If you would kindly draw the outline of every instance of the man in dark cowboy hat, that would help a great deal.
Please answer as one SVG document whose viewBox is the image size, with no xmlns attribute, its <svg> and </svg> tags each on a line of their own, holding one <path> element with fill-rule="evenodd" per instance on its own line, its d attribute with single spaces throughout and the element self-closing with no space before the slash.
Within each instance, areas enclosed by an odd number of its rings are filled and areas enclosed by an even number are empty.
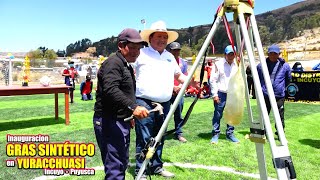
<svg viewBox="0 0 320 180">
<path fill-rule="evenodd" d="M 109 57 L 108 60 L 104 61 L 98 72 L 98 77 L 96 97 L 96 102 L 94 108 L 95 112 L 93 118 L 94 128 L 98 145 L 100 149 L 105 172 L 105 179 L 110 180 L 120 180 L 125 179 L 125 172 L 127 168 L 129 159 L 130 128 L 132 127 L 131 122 L 126 122 L 123 120 L 133 114 L 137 119 L 142 119 L 148 116 L 148 110 L 144 107 L 136 104 L 135 91 L 135 78 L 133 69 L 129 63 L 135 62 L 140 53 L 140 49 L 145 42 L 141 39 L 139 32 L 134 29 L 127 28 L 123 30 L 118 37 L 118 50 L 114 55 Z"/>
</svg>

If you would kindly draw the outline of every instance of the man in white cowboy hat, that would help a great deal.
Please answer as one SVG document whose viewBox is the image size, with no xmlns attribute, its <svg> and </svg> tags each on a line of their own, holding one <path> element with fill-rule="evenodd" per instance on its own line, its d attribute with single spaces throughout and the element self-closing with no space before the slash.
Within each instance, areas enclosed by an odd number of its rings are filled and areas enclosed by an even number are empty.
<svg viewBox="0 0 320 180">
<path fill-rule="evenodd" d="M 178 80 L 182 84 L 186 76 L 182 73 L 173 55 L 165 49 L 167 45 L 174 41 L 178 38 L 178 33 L 174 31 L 168 31 L 165 22 L 161 21 L 157 21 L 151 25 L 151 29 L 143 30 L 140 34 L 143 40 L 149 43 L 149 47 L 146 47 L 140 50 L 140 54 L 135 63 L 136 73 L 136 92 L 137 104 L 145 107 L 149 110 L 153 109 L 152 102 L 160 103 L 163 107 L 164 117 L 162 117 L 157 113 L 152 113 L 146 118 L 140 121 L 136 121 L 135 127 L 136 133 L 136 174 L 137 174 L 144 160 L 139 158 L 139 154 L 140 154 L 151 137 L 155 137 L 162 125 L 166 115 L 168 114 L 170 107 L 170 101 L 173 91 L 174 79 Z M 162 138 L 161 143 L 158 147 L 153 157 L 150 161 L 151 164 L 150 169 L 150 174 L 160 175 L 164 177 L 174 177 L 174 174 L 163 169 L 163 163 L 161 159 L 163 146 L 164 142 L 164 138 Z M 142 178 L 143 179 L 147 178 L 145 174 Z"/>
</svg>

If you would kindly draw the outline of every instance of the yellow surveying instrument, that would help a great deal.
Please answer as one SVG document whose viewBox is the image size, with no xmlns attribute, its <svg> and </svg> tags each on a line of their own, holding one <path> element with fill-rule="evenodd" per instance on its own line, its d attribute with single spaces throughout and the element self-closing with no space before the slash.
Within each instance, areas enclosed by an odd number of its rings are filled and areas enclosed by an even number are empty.
<svg viewBox="0 0 320 180">
<path fill-rule="evenodd" d="M 250 133 L 249 139 L 255 143 L 260 175 L 260 179 L 267 180 L 268 178 L 264 150 L 264 146 L 267 137 L 271 152 L 274 166 L 279 180 L 291 179 L 295 179 L 296 175 L 292 160 L 289 151 L 286 138 L 284 133 L 279 114 L 266 62 L 261 41 L 258 30 L 256 21 L 253 10 L 254 6 L 254 0 L 225 0 L 218 9 L 214 22 L 208 35 L 204 43 L 199 52 L 186 80 L 176 98 L 163 124 L 156 137 L 151 140 L 150 142 L 144 157 L 145 157 L 144 161 L 135 180 L 139 180 L 143 174 L 148 164 L 167 129 L 169 121 L 174 112 L 201 60 L 214 35 L 220 22 L 224 18 L 226 13 L 233 13 L 234 29 L 235 29 L 236 41 L 238 47 L 244 42 L 246 53 L 251 67 L 256 67 L 256 63 L 254 57 L 254 53 L 253 49 L 256 48 L 258 53 L 259 60 L 262 66 L 263 76 L 266 84 L 272 111 L 274 116 L 276 126 L 280 143 L 276 144 L 265 102 L 257 70 L 256 68 L 251 68 L 256 92 L 256 96 L 259 113 L 259 119 L 254 121 L 250 102 L 249 93 L 244 71 L 244 59 L 242 55 L 241 48 L 237 48 L 240 55 L 240 65 L 242 69 L 242 74 L 244 81 L 246 90 L 245 94 L 249 118 L 251 122 Z M 247 19 L 247 25 L 245 19 Z"/>
</svg>

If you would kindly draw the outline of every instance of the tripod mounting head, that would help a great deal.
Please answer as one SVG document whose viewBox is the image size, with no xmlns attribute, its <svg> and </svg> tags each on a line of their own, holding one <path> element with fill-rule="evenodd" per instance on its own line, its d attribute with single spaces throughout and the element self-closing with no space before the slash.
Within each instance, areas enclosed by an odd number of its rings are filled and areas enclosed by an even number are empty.
<svg viewBox="0 0 320 180">
<path fill-rule="evenodd" d="M 240 4 L 241 3 L 246 3 L 250 4 L 250 5 L 253 9 L 254 5 L 254 0 L 224 0 L 224 5 L 226 8 L 228 12 L 233 11 L 235 11 L 238 7 Z"/>
</svg>

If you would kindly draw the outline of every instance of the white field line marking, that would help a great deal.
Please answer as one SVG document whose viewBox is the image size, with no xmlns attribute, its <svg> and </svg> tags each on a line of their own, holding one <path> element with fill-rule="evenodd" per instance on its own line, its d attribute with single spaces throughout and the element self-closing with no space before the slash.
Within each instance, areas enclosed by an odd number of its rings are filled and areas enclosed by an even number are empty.
<svg viewBox="0 0 320 180">
<path fill-rule="evenodd" d="M 175 166 L 184 168 L 195 169 L 203 169 L 213 171 L 219 171 L 223 172 L 230 173 L 243 176 L 248 177 L 259 179 L 260 177 L 260 175 L 259 174 L 255 174 L 243 172 L 239 172 L 235 170 L 232 168 L 227 167 L 209 166 L 195 164 L 187 163 L 164 163 L 164 166 L 168 167 L 169 166 Z M 56 179 L 60 177 L 71 176 L 68 174 L 64 174 L 66 175 L 58 176 L 41 176 L 34 179 L 32 180 L 45 180 Z M 98 170 L 104 170 L 104 166 L 96 166 L 98 167 L 93 167 L 93 169 Z M 130 167 L 134 167 L 135 165 L 134 163 L 130 163 L 129 165 Z M 278 180 L 270 177 L 268 177 L 268 180 Z"/>
<path fill-rule="evenodd" d="M 230 173 L 247 177 L 255 178 L 260 179 L 260 175 L 259 174 L 255 174 L 243 172 L 239 172 L 235 170 L 232 168 L 226 167 L 210 166 L 200 165 L 188 163 L 164 163 L 164 166 L 176 166 L 184 168 L 199 169 L 203 169 L 213 171 L 220 171 Z M 273 178 L 272 178 L 268 177 L 269 180 L 278 180 Z"/>
</svg>

